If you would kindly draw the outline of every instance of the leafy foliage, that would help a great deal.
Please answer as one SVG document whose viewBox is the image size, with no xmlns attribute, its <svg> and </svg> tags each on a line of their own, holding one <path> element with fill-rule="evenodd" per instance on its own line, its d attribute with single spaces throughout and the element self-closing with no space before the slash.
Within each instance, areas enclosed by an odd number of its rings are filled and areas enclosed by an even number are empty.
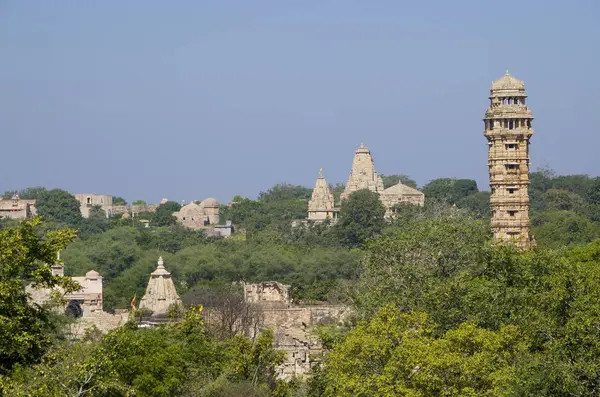
<svg viewBox="0 0 600 397">
<path fill-rule="evenodd" d="M 60 189 L 52 189 L 54 190 L 41 191 L 37 197 L 36 206 L 39 215 L 48 220 L 74 228 L 79 228 L 81 224 L 82 218 L 79 201 L 72 194 Z"/>
<path fill-rule="evenodd" d="M 399 183 L 409 186 L 413 188 L 417 188 L 417 183 L 406 175 L 399 174 L 397 175 L 386 175 L 380 174 L 383 181 L 384 189 L 395 185 Z"/>
<path fill-rule="evenodd" d="M 176 217 L 172 214 L 180 210 L 181 205 L 176 202 L 171 201 L 167 201 L 167 202 L 160 204 L 152 217 L 152 224 L 156 226 L 165 226 L 174 225 L 176 222 Z"/>
<path fill-rule="evenodd" d="M 340 236 L 340 240 L 344 244 L 351 247 L 359 246 L 367 240 L 379 234 L 385 225 L 385 210 L 379 198 L 378 194 L 366 189 L 351 193 L 347 199 L 343 201 L 336 228 Z"/>
<path fill-rule="evenodd" d="M 28 283 L 35 288 L 52 288 L 59 285 L 66 291 L 75 291 L 80 287 L 66 277 L 52 276 L 51 265 L 56 263 L 57 252 L 65 247 L 75 236 L 73 231 L 68 229 L 49 233 L 42 237 L 38 237 L 35 229 L 40 221 L 36 220 L 22 222 L 18 227 L 0 230 L 0 374 L 9 370 L 16 364 L 36 362 L 50 345 L 50 334 L 56 326 L 53 322 L 48 308 L 37 305 L 30 305 L 25 287 Z"/>
</svg>

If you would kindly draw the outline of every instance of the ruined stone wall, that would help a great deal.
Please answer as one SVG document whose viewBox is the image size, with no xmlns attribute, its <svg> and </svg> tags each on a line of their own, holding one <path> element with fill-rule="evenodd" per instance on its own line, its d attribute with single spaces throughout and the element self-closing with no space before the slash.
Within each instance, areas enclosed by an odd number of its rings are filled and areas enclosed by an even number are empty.
<svg viewBox="0 0 600 397">
<path fill-rule="evenodd" d="M 76 337 L 80 337 L 84 335 L 87 330 L 95 327 L 104 333 L 123 325 L 128 321 L 129 315 L 128 310 L 125 309 L 121 310 L 117 310 L 114 315 L 103 311 L 98 311 L 90 313 L 89 315 L 78 319 L 71 326 L 71 334 Z"/>
</svg>

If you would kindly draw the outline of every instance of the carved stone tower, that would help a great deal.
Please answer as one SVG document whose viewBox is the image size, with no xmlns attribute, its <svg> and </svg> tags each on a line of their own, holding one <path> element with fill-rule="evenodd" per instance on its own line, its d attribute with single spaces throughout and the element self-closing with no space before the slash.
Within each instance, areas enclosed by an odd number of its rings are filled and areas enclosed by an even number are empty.
<svg viewBox="0 0 600 397">
<path fill-rule="evenodd" d="M 172 305 L 181 304 L 181 300 L 176 291 L 175 286 L 170 274 L 165 268 L 163 258 L 159 257 L 157 269 L 152 272 L 147 286 L 146 293 L 143 297 L 140 303 L 140 308 L 144 308 L 152 311 L 152 317 L 158 318 L 163 317 L 167 317 L 169 309 Z"/>
<path fill-rule="evenodd" d="M 350 194 L 361 189 L 367 189 L 380 194 L 384 189 L 383 181 L 381 177 L 377 175 L 374 166 L 374 161 L 368 148 L 361 143 L 360 147 L 356 150 L 350 175 L 344 191 L 341 195 L 341 200 L 347 199 Z"/>
<path fill-rule="evenodd" d="M 334 197 L 329 188 L 325 179 L 322 174 L 322 169 L 320 169 L 318 178 L 312 193 L 312 196 L 308 203 L 308 220 L 310 221 L 321 222 L 327 219 L 334 220 L 337 216 L 338 209 L 334 208 Z"/>
<path fill-rule="evenodd" d="M 495 238 L 502 241 L 514 241 L 517 246 L 524 248 L 531 246 L 532 240 L 530 233 L 528 185 L 529 185 L 529 147 L 530 139 L 533 134 L 532 123 L 533 118 L 531 110 L 527 106 L 526 100 L 527 96 L 523 81 L 516 79 L 507 72 L 503 77 L 493 82 L 490 92 L 490 106 L 485 115 L 485 136 L 488 140 L 488 161 L 491 195 L 490 199 L 491 211 L 491 227 Z"/>
</svg>

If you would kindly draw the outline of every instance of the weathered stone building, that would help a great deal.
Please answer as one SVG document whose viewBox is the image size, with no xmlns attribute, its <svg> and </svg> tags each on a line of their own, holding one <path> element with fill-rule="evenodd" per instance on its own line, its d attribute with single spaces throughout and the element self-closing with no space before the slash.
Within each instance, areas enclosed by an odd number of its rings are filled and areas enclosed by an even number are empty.
<svg viewBox="0 0 600 397">
<path fill-rule="evenodd" d="M 65 294 L 61 288 L 56 289 L 63 297 L 66 303 L 64 309 L 67 315 L 76 318 L 89 316 L 96 312 L 102 312 L 103 308 L 103 290 L 102 277 L 95 270 L 90 270 L 83 276 L 75 276 L 70 278 L 81 286 L 81 290 Z M 42 304 L 47 302 L 51 299 L 52 291 L 46 288 L 34 288 L 29 285 L 26 289 L 30 296 L 32 301 L 38 304 Z M 62 264 L 52 265 L 52 275 L 64 276 L 64 267 Z"/>
<path fill-rule="evenodd" d="M 527 95 L 525 89 L 524 82 L 510 75 L 507 71 L 503 77 L 493 82 L 490 92 L 490 105 L 485 114 L 484 122 L 485 128 L 484 134 L 488 141 L 488 161 L 491 195 L 490 199 L 491 211 L 491 227 L 495 238 L 502 241 L 513 241 L 519 246 L 525 248 L 530 246 L 532 242 L 530 231 L 528 186 L 529 182 L 529 147 L 530 139 L 533 134 L 532 124 L 533 116 L 526 102 Z"/>
<path fill-rule="evenodd" d="M 15 194 L 10 200 L 6 200 L 0 199 L 0 218 L 21 219 L 26 219 L 31 217 L 36 216 L 37 212 L 35 206 L 35 200 L 25 200 L 20 198 L 18 194 Z"/>
<path fill-rule="evenodd" d="M 384 190 L 384 186 L 382 178 L 376 173 L 372 156 L 368 148 L 361 144 L 355 152 L 351 171 L 343 193 L 341 195 L 341 199 L 344 200 L 348 198 L 350 194 L 358 190 L 367 189 L 376 193 L 382 193 Z"/>
<path fill-rule="evenodd" d="M 112 196 L 108 195 L 88 194 L 74 194 L 75 198 L 80 202 L 80 209 L 81 213 L 84 218 L 88 218 L 90 214 L 91 209 L 96 206 L 100 206 L 105 213 L 107 217 L 111 217 L 113 212 Z"/>
<path fill-rule="evenodd" d="M 386 216 L 390 217 L 393 213 L 393 207 L 398 204 L 405 204 L 424 205 L 425 195 L 418 190 L 400 183 L 385 189 L 384 184 L 382 179 L 375 170 L 373 158 L 368 148 L 361 144 L 359 148 L 356 150 L 350 175 L 344 191 L 341 196 L 342 201 L 347 199 L 351 193 L 362 189 L 366 189 L 379 194 L 380 199 L 386 210 Z"/>
<path fill-rule="evenodd" d="M 193 200 L 186 205 L 182 206 L 180 210 L 173 214 L 182 225 L 192 229 L 199 229 L 206 228 L 212 225 L 218 225 L 220 220 L 220 215 L 219 204 L 217 200 L 213 198 L 208 198 L 197 205 Z"/>
<path fill-rule="evenodd" d="M 140 309 L 146 309 L 152 312 L 151 316 L 158 319 L 167 317 L 169 309 L 172 305 L 181 305 L 181 300 L 176 291 L 175 286 L 170 273 L 165 269 L 163 259 L 161 256 L 158 260 L 158 265 L 155 271 L 151 273 L 145 294 L 140 303 Z"/>
<path fill-rule="evenodd" d="M 277 375 L 282 379 L 291 379 L 295 377 L 301 377 L 310 372 L 313 363 L 319 360 L 323 352 L 322 342 L 314 332 L 314 327 L 320 325 L 342 323 L 348 319 L 352 313 L 351 309 L 347 306 L 341 305 L 322 305 L 300 306 L 292 304 L 289 293 L 291 286 L 272 281 L 253 284 L 243 284 L 245 301 L 253 305 L 260 314 L 258 329 L 249 329 L 251 337 L 253 332 L 268 329 L 274 330 L 274 347 L 286 353 L 284 362 L 277 370 Z"/>
<path fill-rule="evenodd" d="M 320 169 L 318 177 L 310 199 L 308 203 L 308 221 L 321 222 L 327 219 L 336 220 L 339 209 L 335 207 L 334 197 L 330 190 L 326 181 L 322 174 L 322 169 Z"/>
</svg>

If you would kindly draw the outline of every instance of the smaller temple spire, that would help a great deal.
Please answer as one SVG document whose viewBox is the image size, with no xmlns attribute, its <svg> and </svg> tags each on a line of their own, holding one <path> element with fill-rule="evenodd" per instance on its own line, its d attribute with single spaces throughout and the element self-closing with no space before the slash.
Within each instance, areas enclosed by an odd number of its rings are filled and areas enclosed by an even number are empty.
<svg viewBox="0 0 600 397">
<path fill-rule="evenodd" d="M 156 270 L 152 272 L 146 289 L 146 293 L 143 297 L 140 303 L 140 308 L 146 308 L 152 312 L 152 317 L 163 317 L 167 316 L 169 308 L 173 305 L 182 303 L 176 291 L 175 286 L 170 274 L 164 267 L 164 261 L 161 255 L 158 260 Z"/>
</svg>

